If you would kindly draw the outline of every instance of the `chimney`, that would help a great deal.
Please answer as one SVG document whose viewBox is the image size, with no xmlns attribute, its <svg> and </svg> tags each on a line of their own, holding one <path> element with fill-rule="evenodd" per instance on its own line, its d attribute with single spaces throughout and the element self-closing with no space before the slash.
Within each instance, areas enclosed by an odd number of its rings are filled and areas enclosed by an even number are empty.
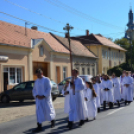
<svg viewBox="0 0 134 134">
<path fill-rule="evenodd" d="M 86 36 L 89 36 L 89 30 L 86 30 Z"/>
<path fill-rule="evenodd" d="M 32 26 L 31 28 L 32 30 L 36 30 L 37 32 L 38 28 L 37 26 Z"/>
<path fill-rule="evenodd" d="M 69 34 L 67 33 L 65 33 L 65 38 L 68 38 L 69 36 Z"/>
</svg>

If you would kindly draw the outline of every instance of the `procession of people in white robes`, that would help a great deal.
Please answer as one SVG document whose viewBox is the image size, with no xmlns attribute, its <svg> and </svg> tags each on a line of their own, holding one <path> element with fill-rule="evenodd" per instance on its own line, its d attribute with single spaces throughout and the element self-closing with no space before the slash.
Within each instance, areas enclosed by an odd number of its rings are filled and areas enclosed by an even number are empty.
<svg viewBox="0 0 134 134">
<path fill-rule="evenodd" d="M 117 78 L 115 73 L 112 74 L 112 78 L 110 79 L 109 75 L 104 75 L 100 78 L 99 76 L 94 77 L 86 81 L 85 81 L 80 77 L 78 75 L 79 73 L 77 69 L 73 69 L 72 74 L 71 81 L 66 81 L 66 83 L 62 91 L 62 93 L 65 98 L 64 107 L 64 111 L 68 116 L 68 123 L 67 128 L 72 129 L 75 122 L 79 122 L 79 126 L 85 125 L 84 124 L 84 123 L 90 120 L 95 120 L 97 115 L 97 112 L 100 112 L 100 108 L 102 108 L 105 110 L 109 105 L 109 108 L 113 108 L 113 106 L 117 104 L 120 108 L 120 105 L 121 101 L 125 101 L 125 104 L 130 104 L 133 100 L 134 81 L 129 72 L 125 71 L 122 72 L 124 73 L 120 76 L 120 80 L 118 77 Z M 36 110 L 37 124 L 37 128 L 33 131 L 36 132 L 40 132 L 42 129 L 42 122 L 47 121 L 51 121 L 51 127 L 55 127 L 55 117 L 56 115 L 55 110 L 52 103 L 51 94 L 51 84 L 49 78 L 43 76 L 43 72 L 39 68 L 36 72 L 38 78 L 35 82 L 33 90 L 33 95 L 36 101 Z"/>
</svg>

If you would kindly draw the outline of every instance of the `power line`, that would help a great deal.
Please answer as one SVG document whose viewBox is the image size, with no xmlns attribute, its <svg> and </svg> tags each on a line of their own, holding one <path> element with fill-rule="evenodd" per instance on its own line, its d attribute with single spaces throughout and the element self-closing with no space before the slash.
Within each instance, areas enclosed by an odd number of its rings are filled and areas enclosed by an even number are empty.
<svg viewBox="0 0 134 134">
<path fill-rule="evenodd" d="M 81 17 L 86 19 L 89 20 L 94 21 L 94 22 L 102 25 L 107 26 L 111 28 L 117 28 L 115 29 L 119 28 L 117 29 L 123 29 L 121 27 L 115 26 L 106 22 L 100 20 L 90 16 L 75 9 L 64 4 L 64 7 L 63 4 L 61 5 L 55 3 L 49 0 L 43 0 L 53 5 L 61 8 L 74 14 Z M 57 1 L 56 1 L 56 2 L 60 3 Z"/>
<path fill-rule="evenodd" d="M 40 16 L 51 20 L 61 24 L 65 25 L 66 23 L 52 18 L 45 15 L 41 13 L 36 12 L 30 9 L 19 5 L 15 3 L 8 0 L 3 0 L 7 2 L 8 2 L 8 3 L 23 9 L 30 12 Z M 75 29 L 83 31 L 84 31 L 86 30 L 75 27 Z"/>
<path fill-rule="evenodd" d="M 63 33 L 65 32 L 60 32 L 46 27 L 42 26 L 32 22 L 19 18 L 10 14 L 8 14 L 4 12 L 1 12 L 0 10 L 0 13 L 4 14 L 13 18 L 26 22 L 37 26 L 45 29 L 51 31 L 59 33 Z"/>
</svg>

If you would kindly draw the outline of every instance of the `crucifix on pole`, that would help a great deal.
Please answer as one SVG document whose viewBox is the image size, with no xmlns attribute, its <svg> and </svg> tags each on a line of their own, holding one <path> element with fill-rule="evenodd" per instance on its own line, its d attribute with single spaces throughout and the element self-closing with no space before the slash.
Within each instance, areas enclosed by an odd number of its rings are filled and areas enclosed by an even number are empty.
<svg viewBox="0 0 134 134">
<path fill-rule="evenodd" d="M 68 24 L 70 23 L 67 23 L 65 27 L 64 26 L 63 30 L 67 31 L 68 39 L 69 44 L 70 58 L 71 72 L 72 75 L 73 64 L 72 66 L 72 54 L 70 40 L 70 30 L 72 30 L 74 28 Z"/>
</svg>

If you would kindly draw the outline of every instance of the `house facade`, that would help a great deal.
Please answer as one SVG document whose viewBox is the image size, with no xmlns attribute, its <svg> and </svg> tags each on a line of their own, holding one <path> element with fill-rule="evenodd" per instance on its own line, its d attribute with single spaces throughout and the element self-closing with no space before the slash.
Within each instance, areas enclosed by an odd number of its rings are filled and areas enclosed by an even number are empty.
<svg viewBox="0 0 134 134">
<path fill-rule="evenodd" d="M 126 58 L 125 54 L 126 50 L 121 47 L 118 45 L 117 45 L 111 41 L 99 34 L 97 35 L 93 34 L 89 34 L 89 31 L 87 31 L 86 36 L 72 37 L 72 39 L 79 40 L 83 44 L 92 52 L 98 57 L 97 69 L 99 74 L 106 73 L 108 69 L 121 64 L 125 62 L 126 62 Z"/>
</svg>

